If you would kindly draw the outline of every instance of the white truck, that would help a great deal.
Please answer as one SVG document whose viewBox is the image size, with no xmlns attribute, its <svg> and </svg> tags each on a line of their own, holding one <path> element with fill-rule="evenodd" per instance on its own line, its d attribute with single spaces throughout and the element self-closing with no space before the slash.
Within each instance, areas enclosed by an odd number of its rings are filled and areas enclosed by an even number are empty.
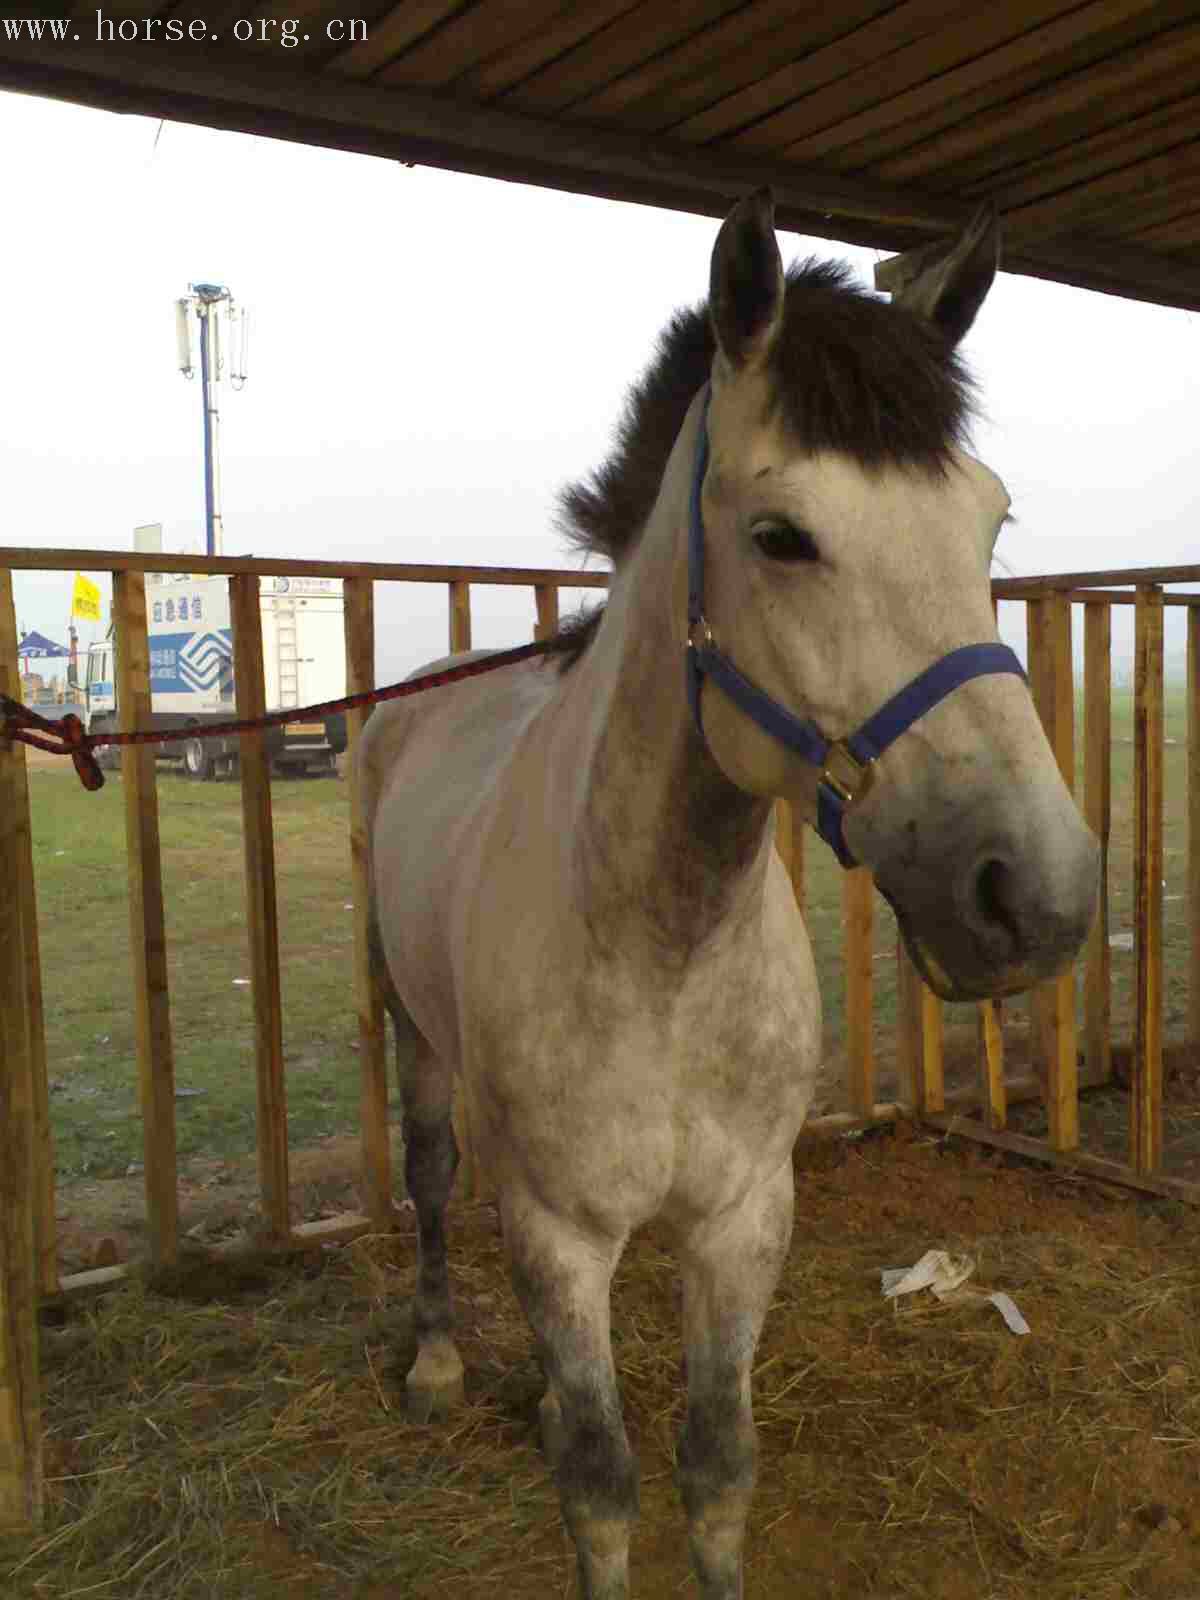
<svg viewBox="0 0 1200 1600">
<path fill-rule="evenodd" d="M 227 579 L 220 577 L 147 574 L 147 598 L 153 728 L 202 727 L 236 718 L 232 633 Z M 282 710 L 340 698 L 346 694 L 342 580 L 336 578 L 263 577 L 260 586 L 267 710 Z M 336 714 L 320 719 L 300 719 L 266 730 L 266 749 L 275 769 L 336 771 L 336 756 L 347 748 L 345 715 Z M 121 728 L 114 665 L 114 641 L 111 637 L 89 648 L 85 682 L 86 723 L 89 733 Z M 237 735 L 159 746 L 159 759 L 181 759 L 188 774 L 200 780 L 236 771 L 239 743 Z M 102 766 L 119 766 L 119 750 L 103 746 L 97 753 Z"/>
</svg>

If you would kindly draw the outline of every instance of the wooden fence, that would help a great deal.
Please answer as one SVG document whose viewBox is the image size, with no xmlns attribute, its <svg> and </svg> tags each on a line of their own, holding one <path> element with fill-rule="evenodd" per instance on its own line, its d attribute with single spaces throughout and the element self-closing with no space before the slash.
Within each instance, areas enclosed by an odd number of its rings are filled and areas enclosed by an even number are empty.
<svg viewBox="0 0 1200 1600">
<path fill-rule="evenodd" d="M 870 874 L 860 868 L 842 876 L 847 1065 L 844 1106 L 815 1120 L 817 1133 L 905 1115 L 1038 1159 L 1068 1163 L 1110 1179 L 1200 1200 L 1200 1185 L 1162 1175 L 1162 917 L 1163 607 L 1187 606 L 1189 1038 L 1200 1035 L 1200 595 L 1163 595 L 1163 583 L 1200 582 L 1200 566 L 996 582 L 995 599 L 1026 604 L 1031 688 L 1064 777 L 1075 788 L 1072 618 L 1082 607 L 1084 627 L 1083 812 L 1107 852 L 1111 814 L 1111 607 L 1136 607 L 1135 748 L 1135 1006 L 1128 1161 L 1079 1153 L 1079 1088 L 1108 1081 L 1112 1068 L 1107 888 L 1083 961 L 1083 1040 L 1076 1039 L 1075 973 L 1043 985 L 1030 997 L 1033 1073 L 1014 1078 L 1005 1071 L 1005 1032 L 997 1005 L 981 1004 L 975 1082 L 947 1087 L 942 1008 L 899 949 L 897 974 L 900 1081 L 895 1098 L 880 1102 L 873 1026 L 876 904 Z M 37 1339 L 38 1304 L 50 1296 L 106 1286 L 124 1275 L 121 1265 L 60 1278 L 57 1262 L 54 1179 L 28 792 L 23 746 L 0 742 L 0 1350 L 0 1528 L 37 1524 L 42 1490 Z M 520 585 L 534 590 L 536 638 L 557 626 L 559 589 L 605 586 L 605 575 L 554 571 L 0 549 L 0 692 L 19 698 L 12 570 L 111 571 L 123 727 L 143 726 L 151 705 L 145 571 L 228 575 L 230 585 L 237 714 L 248 718 L 266 709 L 258 579 L 265 575 L 343 579 L 348 692 L 374 687 L 374 582 L 436 583 L 447 587 L 449 648 L 470 648 L 472 585 Z M 351 825 L 355 986 L 362 1079 L 362 1214 L 291 1224 L 273 834 L 268 766 L 260 736 L 244 736 L 240 772 L 258 1099 L 257 1136 L 264 1240 L 286 1248 L 340 1241 L 391 1224 L 393 1209 L 382 1003 L 367 962 L 365 839 L 356 819 Z M 154 754 L 146 746 L 122 750 L 140 1105 L 143 1117 L 149 1250 L 154 1263 L 170 1264 L 179 1252 L 174 1075 Z M 800 901 L 805 899 L 805 837 L 781 804 L 776 838 Z M 1013 1133 L 1008 1107 L 1032 1096 L 1044 1098 L 1049 1129 L 1045 1140 Z M 348 716 L 351 757 L 367 713 Z"/>
</svg>

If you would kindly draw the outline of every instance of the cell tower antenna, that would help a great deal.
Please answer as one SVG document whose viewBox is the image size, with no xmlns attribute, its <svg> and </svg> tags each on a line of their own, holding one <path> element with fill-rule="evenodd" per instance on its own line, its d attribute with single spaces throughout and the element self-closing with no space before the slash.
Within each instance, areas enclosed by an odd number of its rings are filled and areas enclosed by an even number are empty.
<svg viewBox="0 0 1200 1600">
<path fill-rule="evenodd" d="M 228 288 L 210 283 L 190 283 L 188 294 L 176 301 L 177 363 L 184 378 L 193 377 L 191 329 L 193 315 L 199 323 L 199 343 L 204 439 L 204 464 L 206 555 L 215 556 L 222 552 L 223 532 L 220 506 L 218 436 L 219 429 L 218 392 L 222 369 L 220 318 L 227 318 L 232 360 L 230 376 L 235 390 L 245 386 L 246 321 L 245 310 L 237 307 Z"/>
</svg>

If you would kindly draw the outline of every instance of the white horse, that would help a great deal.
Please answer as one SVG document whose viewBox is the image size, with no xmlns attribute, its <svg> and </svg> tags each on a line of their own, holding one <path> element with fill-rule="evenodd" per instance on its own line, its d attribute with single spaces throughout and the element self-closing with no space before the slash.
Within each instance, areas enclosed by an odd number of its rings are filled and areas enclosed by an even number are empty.
<svg viewBox="0 0 1200 1600">
<path fill-rule="evenodd" d="M 536 1335 L 547 1383 L 540 1418 L 587 1600 L 628 1596 L 628 1544 L 638 1493 L 610 1345 L 610 1281 L 631 1231 L 657 1216 L 674 1232 L 682 1275 L 687 1407 L 677 1460 L 695 1573 L 705 1600 L 741 1597 L 743 1534 L 757 1460 L 749 1378 L 760 1329 L 790 1243 L 793 1147 L 809 1106 L 821 1045 L 820 1003 L 808 936 L 773 843 L 772 800 L 781 796 L 823 832 L 843 860 L 870 866 L 927 981 L 947 999 L 1005 994 L 1062 970 L 1080 948 L 1094 913 L 1099 854 L 1061 779 L 1014 656 L 997 641 L 988 576 L 991 550 L 1009 503 L 1002 483 L 964 448 L 971 390 L 955 351 L 993 281 L 996 225 L 984 216 L 889 304 L 852 288 L 841 268 L 811 262 L 783 274 L 767 192 L 735 207 L 714 245 L 709 304 L 675 316 L 628 404 L 612 459 L 564 500 L 578 542 L 614 559 L 612 591 L 601 617 L 564 634 L 559 652 L 375 710 L 362 741 L 377 965 L 397 1032 L 413 1056 L 403 1075 L 407 1184 L 419 1218 L 418 1355 L 406 1382 L 413 1414 L 427 1419 L 462 1396 L 463 1368 L 453 1343 L 443 1222 L 458 1157 L 450 1117 L 453 1078 L 461 1076 L 473 1139 L 496 1191 L 515 1289 Z"/>
</svg>

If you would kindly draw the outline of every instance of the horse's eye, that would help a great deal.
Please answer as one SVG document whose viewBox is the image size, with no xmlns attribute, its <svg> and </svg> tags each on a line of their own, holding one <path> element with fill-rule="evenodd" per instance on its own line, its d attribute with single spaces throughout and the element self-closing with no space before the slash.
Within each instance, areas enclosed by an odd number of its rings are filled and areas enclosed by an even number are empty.
<svg viewBox="0 0 1200 1600">
<path fill-rule="evenodd" d="M 759 523 L 752 530 L 752 536 L 761 553 L 773 561 L 788 562 L 816 562 L 820 557 L 814 538 L 807 531 L 781 521 Z"/>
</svg>

